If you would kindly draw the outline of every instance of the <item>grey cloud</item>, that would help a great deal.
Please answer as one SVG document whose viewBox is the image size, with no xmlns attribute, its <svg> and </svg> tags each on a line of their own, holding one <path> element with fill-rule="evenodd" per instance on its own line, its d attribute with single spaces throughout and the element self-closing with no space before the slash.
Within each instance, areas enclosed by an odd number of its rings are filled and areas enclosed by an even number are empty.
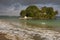
<svg viewBox="0 0 60 40">
<path fill-rule="evenodd" d="M 49 3 L 56 4 L 60 4 L 60 0 L 0 0 L 0 4 L 6 5 L 10 5 L 14 3 L 18 3 L 17 2 L 23 5 L 35 4 L 44 4 Z"/>
<path fill-rule="evenodd" d="M 11 6 L 7 6 L 1 5 L 0 8 L 0 15 L 4 15 L 15 16 L 19 16 L 20 11 L 26 7 L 24 6 L 23 6 L 19 3 L 15 3 L 13 4 L 9 5 Z"/>
<path fill-rule="evenodd" d="M 0 15 L 13 15 L 11 16 L 15 15 L 13 16 L 19 16 L 20 11 L 24 9 L 29 5 L 35 4 L 39 7 L 46 6 L 51 6 L 55 8 L 53 9 L 60 10 L 60 0 L 0 0 Z M 59 12 L 60 14 L 60 11 Z"/>
</svg>

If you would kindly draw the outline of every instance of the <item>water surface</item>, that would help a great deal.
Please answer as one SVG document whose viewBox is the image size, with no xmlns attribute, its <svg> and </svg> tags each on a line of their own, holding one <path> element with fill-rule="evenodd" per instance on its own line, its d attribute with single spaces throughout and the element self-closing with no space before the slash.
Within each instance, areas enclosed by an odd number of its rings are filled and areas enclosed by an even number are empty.
<svg viewBox="0 0 60 40">
<path fill-rule="evenodd" d="M 20 17 L 0 17 L 0 19 L 11 22 L 15 22 L 23 25 L 25 25 L 21 27 L 26 27 L 24 26 L 29 27 L 27 26 L 35 27 L 33 26 L 38 27 L 51 29 L 58 31 L 60 31 L 60 18 L 51 20 L 37 20 L 39 19 L 33 20 L 35 19 L 29 20 L 22 20 L 18 18 Z M 17 25 L 16 27 L 18 27 Z M 20 26 L 19 25 L 19 27 L 20 27 Z"/>
</svg>

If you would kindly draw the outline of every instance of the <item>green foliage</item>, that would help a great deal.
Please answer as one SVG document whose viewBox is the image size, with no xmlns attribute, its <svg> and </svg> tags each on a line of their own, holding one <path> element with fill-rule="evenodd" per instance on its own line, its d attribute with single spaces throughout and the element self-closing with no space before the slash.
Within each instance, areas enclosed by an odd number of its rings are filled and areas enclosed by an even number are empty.
<svg viewBox="0 0 60 40">
<path fill-rule="evenodd" d="M 21 17 L 24 17 L 26 15 L 26 11 L 24 10 L 23 9 L 20 13 Z"/>
<path fill-rule="evenodd" d="M 39 16 L 37 15 L 39 11 L 39 10 L 40 9 L 35 6 L 30 6 L 26 9 L 27 13 L 26 11 L 27 15 L 25 16 L 32 17 Z"/>
<path fill-rule="evenodd" d="M 41 8 L 41 10 L 36 6 L 30 6 L 25 9 L 27 10 L 22 10 L 20 13 L 20 14 L 23 18 L 24 16 L 36 18 L 43 19 L 51 19 L 55 18 L 56 14 L 58 14 L 58 11 L 53 11 L 55 10 L 51 7 L 47 7 L 45 6 Z"/>
</svg>

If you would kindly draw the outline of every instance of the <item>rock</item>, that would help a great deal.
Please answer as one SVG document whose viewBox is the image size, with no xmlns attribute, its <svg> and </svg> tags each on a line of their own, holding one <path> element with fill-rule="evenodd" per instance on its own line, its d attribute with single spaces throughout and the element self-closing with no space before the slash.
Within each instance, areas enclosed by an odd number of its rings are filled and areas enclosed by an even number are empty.
<svg viewBox="0 0 60 40">
<path fill-rule="evenodd" d="M 23 28 L 23 27 L 18 28 L 18 27 L 15 27 L 15 25 L 16 23 L 14 22 L 13 24 L 12 22 L 8 22 L 8 21 L 5 22 L 5 21 L 0 21 L 0 40 L 60 40 L 60 32 L 57 32 L 52 30 L 42 29 L 42 28 L 31 28 L 31 27 L 30 28 L 29 27 L 25 27 Z M 19 26 L 19 25 L 16 25 L 16 26 Z M 20 26 L 21 26 L 21 25 Z"/>
<path fill-rule="evenodd" d="M 7 35 L 3 33 L 0 33 L 0 40 L 11 40 L 13 39 L 9 39 L 5 37 Z"/>
</svg>

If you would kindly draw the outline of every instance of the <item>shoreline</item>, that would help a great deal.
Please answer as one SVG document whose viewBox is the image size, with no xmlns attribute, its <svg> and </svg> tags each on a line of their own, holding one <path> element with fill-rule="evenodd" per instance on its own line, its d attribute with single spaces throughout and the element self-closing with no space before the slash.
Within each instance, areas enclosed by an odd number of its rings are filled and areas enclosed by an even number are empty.
<svg viewBox="0 0 60 40">
<path fill-rule="evenodd" d="M 40 36 L 42 37 L 40 38 L 44 38 L 50 40 L 55 40 L 53 39 L 59 40 L 60 38 L 60 32 L 58 32 L 51 30 L 47 30 L 40 28 L 31 28 L 27 27 L 23 28 L 24 27 L 17 28 L 14 26 L 16 23 L 11 23 L 13 24 L 12 26 L 10 22 L 7 21 L 7 22 L 0 20 L 0 32 L 3 33 L 7 34 L 9 37 L 9 39 L 18 40 L 16 38 L 17 36 L 19 40 L 33 40 L 31 37 L 35 36 L 36 34 Z M 17 24 L 17 26 L 18 26 L 18 25 Z M 13 38 L 10 38 L 11 37 Z"/>
</svg>

